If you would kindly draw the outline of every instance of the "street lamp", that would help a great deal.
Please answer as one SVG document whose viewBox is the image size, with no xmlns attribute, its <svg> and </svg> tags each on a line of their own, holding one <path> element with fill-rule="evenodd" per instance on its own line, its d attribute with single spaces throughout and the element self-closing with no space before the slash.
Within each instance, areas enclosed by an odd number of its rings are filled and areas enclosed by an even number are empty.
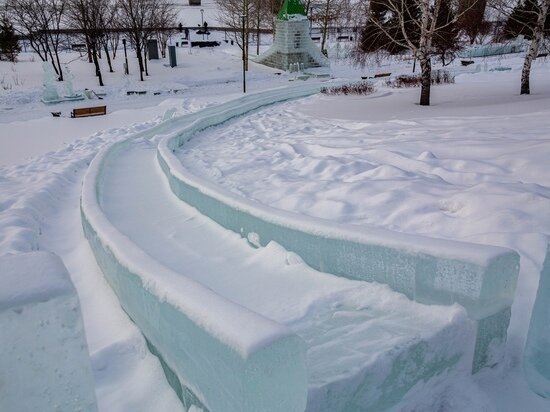
<svg viewBox="0 0 550 412">
<path fill-rule="evenodd" d="M 242 21 L 242 50 L 243 70 L 243 93 L 246 93 L 246 60 L 245 39 L 245 24 L 246 14 L 245 16 L 244 14 L 240 16 Z"/>
<path fill-rule="evenodd" d="M 204 39 L 204 30 L 205 32 L 204 27 L 204 9 L 200 9 L 201 15 L 201 25 L 203 33 L 203 41 Z"/>
<path fill-rule="evenodd" d="M 126 39 L 122 39 L 123 44 L 124 48 L 125 62 L 125 74 L 128 75 L 129 75 L 129 71 L 128 62 L 126 46 Z"/>
</svg>

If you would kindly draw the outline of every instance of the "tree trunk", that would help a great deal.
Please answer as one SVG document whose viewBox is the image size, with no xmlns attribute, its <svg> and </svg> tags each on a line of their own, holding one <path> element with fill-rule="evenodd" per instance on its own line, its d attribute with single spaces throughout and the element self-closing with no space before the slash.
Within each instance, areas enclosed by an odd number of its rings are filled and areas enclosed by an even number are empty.
<svg viewBox="0 0 550 412">
<path fill-rule="evenodd" d="M 106 55 L 109 68 L 110 73 L 113 73 L 114 71 L 112 65 L 112 63 L 108 49 L 108 47 L 107 43 L 104 43 L 104 47 L 105 55 Z"/>
<path fill-rule="evenodd" d="M 249 67 L 249 58 L 248 60 L 249 53 L 250 33 L 250 29 L 248 16 L 247 14 L 246 23 L 246 31 L 245 42 L 246 46 L 245 53 L 246 57 L 245 64 L 245 70 L 248 71 Z"/>
<path fill-rule="evenodd" d="M 261 32 L 260 34 L 261 18 L 259 5 L 258 7 L 256 23 L 256 43 L 257 41 L 256 54 L 259 55 L 260 53 L 260 40 Z"/>
<path fill-rule="evenodd" d="M 330 0 L 326 0 L 326 6 L 325 13 L 323 17 L 323 33 L 321 45 L 321 50 L 324 55 L 325 52 L 325 46 L 327 38 L 327 34 L 329 23 L 329 14 L 331 1 Z"/>
<path fill-rule="evenodd" d="M 47 61 L 47 55 L 45 56 L 43 55 L 41 50 L 40 49 L 40 44 L 36 44 L 36 41 L 31 39 L 29 39 L 29 42 L 31 47 L 38 55 L 43 62 Z"/>
<path fill-rule="evenodd" d="M 525 57 L 521 78 L 521 89 L 520 94 L 530 94 L 530 73 L 533 60 L 535 60 L 538 53 L 539 45 L 541 41 L 544 30 L 544 26 L 550 4 L 550 0 L 545 0 L 542 4 L 540 8 L 536 25 L 533 29 L 533 35 L 531 40 L 529 49 Z"/>
<path fill-rule="evenodd" d="M 89 63 L 93 63 L 92 52 L 92 48 L 90 40 L 87 38 L 86 39 L 86 43 L 88 54 L 88 61 Z M 89 36 L 85 36 L 87 37 Z"/>
<path fill-rule="evenodd" d="M 430 104 L 431 75 L 431 61 L 429 57 L 423 56 L 420 58 L 421 74 L 421 88 L 420 105 L 425 106 L 429 106 Z"/>
<path fill-rule="evenodd" d="M 138 60 L 139 67 L 140 73 L 140 80 L 143 81 L 144 81 L 143 73 L 144 71 L 143 57 L 141 51 L 141 45 L 136 42 L 136 52 Z"/>
<path fill-rule="evenodd" d="M 145 74 L 147 76 L 149 76 L 148 69 L 148 49 L 146 46 L 144 49 L 143 55 Z M 144 44 L 147 45 L 147 43 L 145 40 Z"/>
<path fill-rule="evenodd" d="M 99 85 L 100 86 L 104 86 L 102 75 L 100 67 L 97 53 L 97 49 L 95 45 L 93 45 L 92 48 L 92 57 L 96 72 L 96 76 L 98 77 Z"/>
<path fill-rule="evenodd" d="M 57 63 L 59 70 L 59 81 L 63 81 L 64 80 L 63 75 L 62 67 L 61 65 L 59 56 L 58 51 L 59 50 L 55 49 L 55 55 Z"/>
</svg>

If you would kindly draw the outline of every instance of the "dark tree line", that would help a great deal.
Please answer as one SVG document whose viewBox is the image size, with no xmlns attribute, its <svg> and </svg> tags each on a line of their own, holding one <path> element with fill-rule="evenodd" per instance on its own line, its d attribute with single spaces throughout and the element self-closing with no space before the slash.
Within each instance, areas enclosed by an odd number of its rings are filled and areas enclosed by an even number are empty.
<svg viewBox="0 0 550 412">
<path fill-rule="evenodd" d="M 445 66 L 464 45 L 466 38 L 471 45 L 480 37 L 485 36 L 491 28 L 490 24 L 484 19 L 487 0 L 371 0 L 366 15 L 366 22 L 363 26 L 355 55 L 358 63 L 364 63 L 368 54 L 381 51 L 393 54 L 409 51 L 420 64 L 422 81 L 420 101 L 421 105 L 430 105 L 431 67 L 433 58 L 438 58 Z M 521 84 L 521 94 L 529 94 L 529 78 L 532 61 L 536 58 L 541 41 L 550 26 L 550 18 L 548 12 L 550 0 L 521 0 L 513 9 L 507 0 L 496 0 L 499 12 L 508 17 L 503 32 L 503 38 L 514 38 L 520 33 L 530 40 L 530 46 L 525 58 Z"/>
<path fill-rule="evenodd" d="M 13 62 L 15 62 L 18 55 L 20 51 L 20 47 L 18 43 L 18 38 L 12 25 L 6 14 L 3 14 L 0 19 L 0 60 L 7 60 Z"/>
</svg>

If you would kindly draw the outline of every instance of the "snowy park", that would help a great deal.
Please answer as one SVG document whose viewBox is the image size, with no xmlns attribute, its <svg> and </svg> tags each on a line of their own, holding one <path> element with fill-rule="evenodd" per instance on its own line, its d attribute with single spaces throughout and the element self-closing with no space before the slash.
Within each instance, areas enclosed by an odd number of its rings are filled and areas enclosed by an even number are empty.
<svg viewBox="0 0 550 412">
<path fill-rule="evenodd" d="M 87 28 L 71 28 L 79 21 L 69 5 L 60 13 L 59 47 L 44 60 L 22 18 L 10 29 L 2 19 L 0 29 L 0 157 L 0 412 L 44 411 L 325 412 L 478 412 L 549 411 L 550 405 L 550 61 L 544 25 L 549 3 L 541 0 L 531 34 L 512 31 L 516 5 L 486 10 L 483 34 L 463 25 L 451 33 L 447 28 L 461 19 L 450 17 L 440 27 L 444 37 L 461 39 L 451 48 L 423 25 L 418 42 L 407 37 L 374 46 L 391 31 L 374 11 L 388 2 L 284 0 L 263 9 L 241 0 L 172 3 L 156 0 L 153 12 L 166 17 L 156 32 L 146 25 L 144 38 L 133 37 L 130 19 L 95 42 Z M 454 6 L 458 17 L 469 12 L 446 0 L 414 0 L 423 14 Z M 245 18 L 259 23 L 249 27 L 248 55 L 245 46 Z M 242 3 L 251 8 L 246 16 L 229 9 Z M 6 13 L 28 0 L 6 0 Z M 123 0 L 116 12 L 124 16 Z"/>
</svg>

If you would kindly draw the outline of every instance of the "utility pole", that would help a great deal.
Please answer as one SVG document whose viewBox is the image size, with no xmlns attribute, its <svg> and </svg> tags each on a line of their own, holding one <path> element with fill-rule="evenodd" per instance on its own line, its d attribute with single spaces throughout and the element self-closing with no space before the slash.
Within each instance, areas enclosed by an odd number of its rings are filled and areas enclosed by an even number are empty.
<svg viewBox="0 0 550 412">
<path fill-rule="evenodd" d="M 125 74 L 128 75 L 129 75 L 129 71 L 128 62 L 127 54 L 126 43 L 126 39 L 122 39 L 124 49 L 125 61 Z"/>
<path fill-rule="evenodd" d="M 246 56 L 245 35 L 245 27 L 246 15 L 242 14 L 244 15 L 241 15 L 242 25 L 242 46 L 243 74 L 243 93 L 246 93 Z"/>
</svg>

